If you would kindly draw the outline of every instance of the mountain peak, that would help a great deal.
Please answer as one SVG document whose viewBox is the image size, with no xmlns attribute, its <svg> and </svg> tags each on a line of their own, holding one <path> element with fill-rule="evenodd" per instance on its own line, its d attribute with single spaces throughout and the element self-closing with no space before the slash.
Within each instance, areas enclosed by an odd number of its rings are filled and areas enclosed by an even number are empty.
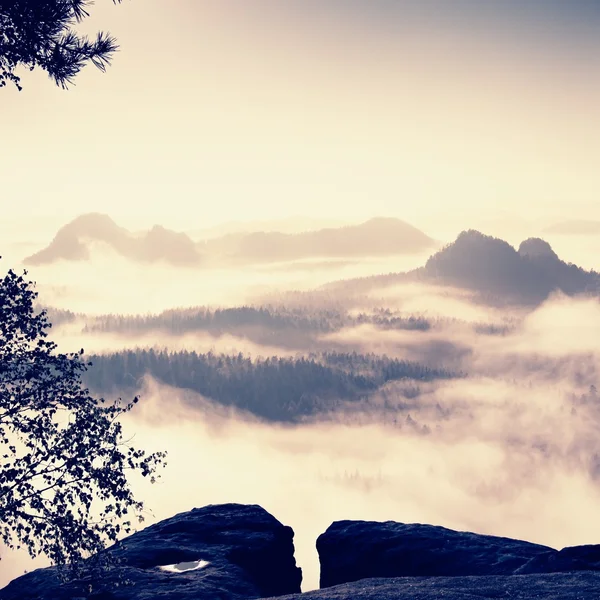
<svg viewBox="0 0 600 600">
<path fill-rule="evenodd" d="M 440 283 L 454 285 L 497 297 L 511 298 L 526 303 L 537 303 L 544 300 L 552 291 L 559 290 L 566 294 L 571 295 L 597 288 L 600 282 L 595 274 L 586 272 L 572 265 L 568 265 L 560 259 L 547 242 L 539 238 L 530 238 L 522 242 L 518 251 L 506 241 L 483 234 L 475 230 L 462 231 L 455 241 L 432 256 L 427 262 L 422 272 L 426 276 L 434 279 Z"/>
<path fill-rule="evenodd" d="M 174 232 L 158 225 L 138 236 L 134 236 L 130 231 L 116 224 L 112 218 L 103 213 L 88 213 L 79 216 L 59 229 L 51 243 L 46 247 L 25 259 L 25 264 L 39 265 L 52 263 L 58 260 L 86 260 L 90 258 L 89 242 L 101 242 L 110 247 L 123 257 L 145 263 L 163 260 L 170 264 L 184 266 L 199 264 L 202 258 L 198 252 L 193 241 L 186 234 Z"/>
<path fill-rule="evenodd" d="M 539 258 L 546 257 L 559 260 L 558 256 L 554 251 L 548 242 L 540 238 L 528 238 L 521 243 L 518 250 L 520 256 L 532 258 Z"/>
</svg>

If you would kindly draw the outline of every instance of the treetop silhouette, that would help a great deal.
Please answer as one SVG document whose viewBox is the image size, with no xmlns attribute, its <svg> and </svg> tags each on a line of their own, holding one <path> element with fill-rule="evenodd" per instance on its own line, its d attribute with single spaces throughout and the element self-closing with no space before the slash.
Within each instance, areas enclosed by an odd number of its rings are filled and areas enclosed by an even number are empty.
<svg viewBox="0 0 600 600">
<path fill-rule="evenodd" d="M 118 48 L 115 38 L 104 32 L 99 32 L 93 41 L 77 33 L 75 29 L 78 23 L 89 16 L 88 7 L 92 4 L 92 0 L 0 0 L 0 87 L 4 87 L 8 82 L 12 82 L 21 91 L 20 77 L 15 72 L 20 65 L 32 70 L 41 67 L 61 88 L 66 89 L 83 67 L 90 62 L 104 72 Z M 122 0 L 112 0 L 116 4 Z"/>
</svg>

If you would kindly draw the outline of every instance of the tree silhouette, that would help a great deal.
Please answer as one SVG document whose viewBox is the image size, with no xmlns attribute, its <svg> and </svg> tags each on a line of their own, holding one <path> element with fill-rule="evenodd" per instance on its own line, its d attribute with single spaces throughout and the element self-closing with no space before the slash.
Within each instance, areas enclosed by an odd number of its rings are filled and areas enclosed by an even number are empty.
<svg viewBox="0 0 600 600">
<path fill-rule="evenodd" d="M 81 358 L 82 353 L 62 354 L 57 352 L 56 344 L 47 340 L 47 329 L 51 326 L 44 311 L 36 313 L 33 303 L 37 296 L 32 283 L 10 271 L 0 282 L 0 539 L 11 549 L 25 547 L 33 557 L 43 552 L 56 564 L 72 563 L 103 548 L 107 541 L 115 541 L 120 532 L 130 533 L 132 526 L 129 514 L 141 520 L 142 503 L 135 500 L 125 472 L 132 470 L 154 480 L 157 467 L 164 463 L 165 452 L 149 454 L 129 446 L 123 435 L 119 417 L 130 410 L 137 400 L 125 405 L 93 398 L 81 382 L 81 375 L 88 366 Z"/>
<path fill-rule="evenodd" d="M 21 91 L 20 78 L 14 73 L 18 66 L 22 65 L 32 70 L 37 67 L 44 69 L 53 80 L 65 90 L 86 63 L 90 62 L 103 71 L 110 63 L 111 57 L 118 47 L 114 38 L 103 32 L 99 32 L 94 41 L 76 33 L 73 28 L 88 15 L 87 8 L 94 0 L 0 0 L 0 88 L 10 81 Z M 122 1 L 113 0 L 114 4 Z"/>
</svg>

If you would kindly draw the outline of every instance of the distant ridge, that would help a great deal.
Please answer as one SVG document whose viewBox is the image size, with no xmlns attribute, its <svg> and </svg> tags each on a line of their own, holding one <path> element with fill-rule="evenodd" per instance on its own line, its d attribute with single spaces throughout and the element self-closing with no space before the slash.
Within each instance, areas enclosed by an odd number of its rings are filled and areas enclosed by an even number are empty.
<svg viewBox="0 0 600 600">
<path fill-rule="evenodd" d="M 49 264 L 60 260 L 81 261 L 90 259 L 89 242 L 103 242 L 125 257 L 140 262 L 152 263 L 162 260 L 173 265 L 188 266 L 196 266 L 202 262 L 202 257 L 193 241 L 185 234 L 172 231 L 157 225 L 141 236 L 135 236 L 126 229 L 119 226 L 107 215 L 98 213 L 90 213 L 78 217 L 59 229 L 53 240 L 47 247 L 25 259 L 24 264 L 35 265 Z"/>
<path fill-rule="evenodd" d="M 388 218 L 375 218 L 361 224 L 299 233 L 261 232 L 230 234 L 196 243 L 187 234 L 176 232 L 157 226 L 138 236 L 119 226 L 107 214 L 91 213 L 79 217 L 60 228 L 51 243 L 45 248 L 25 259 L 25 264 L 34 265 L 50 264 L 59 260 L 82 261 L 90 259 L 90 243 L 101 242 L 109 246 L 122 256 L 135 261 L 150 263 L 161 261 L 180 266 L 199 266 L 209 259 L 221 264 L 240 264 L 265 263 L 317 258 L 333 258 L 377 256 L 388 256 L 419 253 L 436 247 L 435 241 L 416 228 L 398 219 Z"/>
<path fill-rule="evenodd" d="M 255 232 L 238 237 L 231 256 L 239 260 L 251 262 L 271 262 L 321 257 L 334 258 L 374 256 L 387 256 L 419 253 L 433 248 L 436 244 L 434 240 L 421 231 L 405 222 L 394 218 L 374 218 L 361 224 L 345 226 L 337 228 L 328 228 L 294 234 L 287 234 L 276 232 Z M 205 248 L 210 252 L 211 246 L 220 243 L 219 239 L 206 244 Z"/>
<path fill-rule="evenodd" d="M 294 234 L 326 228 L 335 228 L 353 224 L 355 220 L 343 219 L 331 219 L 296 216 L 277 219 L 267 219 L 252 221 L 230 221 L 209 227 L 191 228 L 185 232 L 195 240 L 207 240 L 226 236 L 247 234 L 258 231 Z"/>
</svg>

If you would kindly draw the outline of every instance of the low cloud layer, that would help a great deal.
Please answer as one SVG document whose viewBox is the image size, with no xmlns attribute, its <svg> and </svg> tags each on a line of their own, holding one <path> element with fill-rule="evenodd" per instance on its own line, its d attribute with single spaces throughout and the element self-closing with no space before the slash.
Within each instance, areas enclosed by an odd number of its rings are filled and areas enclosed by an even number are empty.
<svg viewBox="0 0 600 600">
<path fill-rule="evenodd" d="M 410 398 L 402 391 L 407 382 L 389 382 L 364 402 L 344 403 L 338 413 L 330 413 L 301 426 L 267 425 L 245 414 L 220 407 L 191 392 L 164 386 L 146 377 L 140 405 L 125 419 L 126 430 L 138 447 L 169 450 L 168 466 L 155 486 L 135 479 L 134 486 L 148 506 L 148 523 L 208 503 L 233 502 L 258 503 L 295 529 L 296 558 L 304 571 L 304 590 L 318 586 L 318 564 L 314 540 L 332 521 L 346 518 L 431 523 L 464 530 L 521 538 L 558 547 L 600 541 L 600 525 L 595 517 L 600 496 L 600 444 L 596 435 L 600 426 L 599 363 L 600 303 L 594 299 L 576 299 L 555 295 L 536 309 L 503 311 L 473 304 L 465 292 L 408 285 L 353 300 L 356 312 L 387 306 L 400 314 L 421 314 L 434 323 L 428 331 L 384 330 L 368 324 L 317 337 L 318 344 L 362 352 L 373 352 L 461 369 L 467 376 L 459 379 L 416 383 L 419 392 Z M 55 330 L 63 351 L 84 346 L 88 352 L 105 352 L 133 346 L 166 346 L 172 349 L 243 351 L 252 355 L 284 354 L 281 348 L 261 346 L 238 337 L 189 334 L 179 337 L 155 333 L 137 337 L 98 334 L 82 336 L 79 322 Z M 32 565 L 26 558 L 4 551 L 2 584 Z M 480 324 L 507 328 L 493 334 L 477 329 Z M 319 306 L 318 295 L 309 297 Z"/>
<path fill-rule="evenodd" d="M 411 411 L 366 412 L 360 420 L 351 412 L 338 414 L 335 419 L 297 427 L 266 425 L 240 413 L 216 407 L 204 398 L 147 380 L 140 405 L 126 420 L 126 433 L 138 447 L 169 450 L 168 465 L 157 485 L 135 480 L 134 487 L 147 503 L 149 523 L 198 506 L 224 502 L 258 503 L 295 529 L 296 558 L 304 571 L 304 590 L 318 586 L 318 564 L 314 540 L 335 519 L 393 520 L 437 524 L 459 529 L 521 538 L 558 547 L 599 541 L 600 531 L 595 514 L 600 495 L 594 464 L 599 449 L 596 437 L 598 414 L 594 405 L 575 405 L 567 400 L 568 386 L 544 385 L 477 377 L 430 387 Z M 9 578 L 31 565 L 16 560 L 10 557 L 4 575 Z"/>
<path fill-rule="evenodd" d="M 237 501 L 260 504 L 296 531 L 297 560 L 304 570 L 304 589 L 317 587 L 318 565 L 314 544 L 317 536 L 333 521 L 346 518 L 431 523 L 466 530 L 517 537 L 556 546 L 598 542 L 600 528 L 594 517 L 600 494 L 593 467 L 598 445 L 594 435 L 598 422 L 598 414 L 580 409 L 573 413 L 563 394 L 550 385 L 538 389 L 480 379 L 449 383 L 432 392 L 410 418 L 431 428 L 427 435 L 406 421 L 353 425 L 341 415 L 334 421 L 293 428 L 260 424 L 238 415 L 216 411 L 207 403 L 202 410 L 187 408 L 186 394 L 148 382 L 138 414 L 127 424 L 138 445 L 169 449 L 169 464 L 159 485 L 139 489 L 157 518 L 164 518 L 176 512 L 209 503 Z M 432 414 L 434 403 L 451 413 L 446 417 Z"/>
</svg>

